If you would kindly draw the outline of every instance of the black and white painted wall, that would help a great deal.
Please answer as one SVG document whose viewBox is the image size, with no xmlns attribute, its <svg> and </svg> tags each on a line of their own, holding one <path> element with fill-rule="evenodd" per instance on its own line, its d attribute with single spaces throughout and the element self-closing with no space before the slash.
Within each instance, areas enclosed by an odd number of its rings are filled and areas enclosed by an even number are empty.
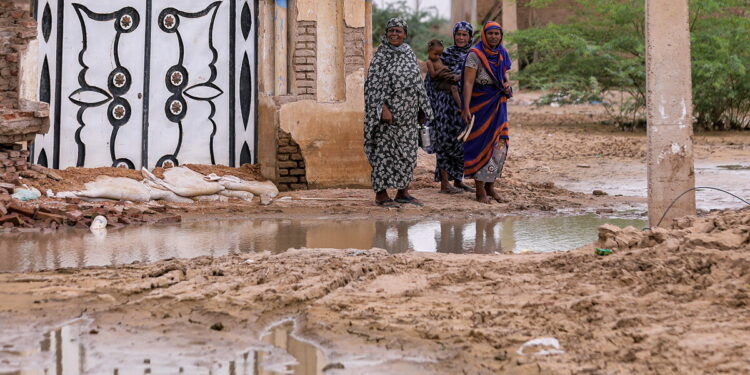
<svg viewBox="0 0 750 375">
<path fill-rule="evenodd" d="M 53 168 L 119 166 L 134 168 L 190 163 L 237 165 L 256 162 L 257 139 L 256 124 L 256 20 L 257 0 L 38 0 L 35 10 L 39 21 L 40 76 L 39 99 L 50 104 L 52 125 L 49 133 L 37 138 L 33 146 L 34 162 Z"/>
</svg>

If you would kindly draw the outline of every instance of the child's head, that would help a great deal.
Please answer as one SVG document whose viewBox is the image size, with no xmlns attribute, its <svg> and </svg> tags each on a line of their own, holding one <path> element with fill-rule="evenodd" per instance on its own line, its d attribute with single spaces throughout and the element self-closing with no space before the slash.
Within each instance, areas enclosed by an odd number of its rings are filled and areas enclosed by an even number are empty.
<svg viewBox="0 0 750 375">
<path fill-rule="evenodd" d="M 438 61 L 443 53 L 444 47 L 442 41 L 436 39 L 432 39 L 428 44 L 428 59 L 431 61 Z"/>
</svg>

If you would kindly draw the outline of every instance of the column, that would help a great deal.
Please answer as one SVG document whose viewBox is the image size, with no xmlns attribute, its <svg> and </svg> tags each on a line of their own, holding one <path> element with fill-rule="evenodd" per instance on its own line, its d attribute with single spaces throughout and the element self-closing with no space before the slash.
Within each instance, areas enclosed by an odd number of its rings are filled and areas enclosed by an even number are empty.
<svg viewBox="0 0 750 375">
<path fill-rule="evenodd" d="M 649 222 L 651 226 L 656 226 L 670 203 L 681 194 L 695 186 L 692 137 L 692 94 L 688 0 L 646 0 L 646 42 L 648 149 L 648 196 Z M 660 226 L 669 226 L 676 217 L 696 214 L 695 192 L 690 192 L 683 196 L 670 210 Z"/>
<path fill-rule="evenodd" d="M 288 95 L 288 43 L 289 39 L 287 13 L 287 0 L 276 0 L 274 9 L 275 13 L 274 22 L 274 83 L 275 96 Z"/>
<path fill-rule="evenodd" d="M 317 0 L 317 7 L 318 30 L 317 57 L 317 99 L 321 102 L 333 102 L 345 99 L 344 52 L 344 37 L 343 0 Z"/>
<path fill-rule="evenodd" d="M 517 0 L 502 0 L 502 25 L 505 36 L 518 30 L 518 21 Z M 519 68 L 518 60 L 513 61 L 511 70 L 509 74 L 513 87 L 516 91 L 520 88 L 518 82 L 513 79 Z M 515 46 L 508 51 L 514 56 L 517 49 Z"/>
</svg>

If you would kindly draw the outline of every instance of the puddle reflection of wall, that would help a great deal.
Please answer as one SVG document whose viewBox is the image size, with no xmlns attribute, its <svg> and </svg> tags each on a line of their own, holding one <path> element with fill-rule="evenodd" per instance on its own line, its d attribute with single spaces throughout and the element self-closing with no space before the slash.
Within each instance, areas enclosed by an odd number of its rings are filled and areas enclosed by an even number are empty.
<svg viewBox="0 0 750 375">
<path fill-rule="evenodd" d="M 369 249 L 373 247 L 374 239 L 376 235 L 376 224 L 371 221 L 360 220 L 354 221 L 336 221 L 326 222 L 321 224 L 319 220 L 303 222 L 302 220 L 301 225 L 308 228 L 306 235 L 307 248 L 342 248 Z"/>
<path fill-rule="evenodd" d="M 298 361 L 299 365 L 291 367 L 291 374 L 296 375 L 323 375 L 323 368 L 328 364 L 323 353 L 314 346 L 308 343 L 300 341 L 291 335 L 293 328 L 292 324 L 284 324 L 273 329 L 268 335 L 264 337 L 264 342 L 286 351 Z M 259 351 L 256 370 L 258 375 L 278 375 L 278 372 L 269 371 L 262 369 L 259 365 L 265 357 L 265 353 Z"/>
</svg>

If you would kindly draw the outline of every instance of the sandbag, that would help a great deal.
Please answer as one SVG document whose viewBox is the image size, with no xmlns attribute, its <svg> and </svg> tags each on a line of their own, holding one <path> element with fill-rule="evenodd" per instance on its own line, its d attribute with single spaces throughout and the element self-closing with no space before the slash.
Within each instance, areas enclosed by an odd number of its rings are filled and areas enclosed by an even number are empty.
<svg viewBox="0 0 750 375">
<path fill-rule="evenodd" d="M 246 181 L 234 176 L 222 176 L 218 181 L 219 184 L 229 190 L 244 191 L 252 193 L 255 195 L 267 195 L 273 198 L 279 194 L 277 187 L 270 181 L 261 182 L 257 181 Z M 207 177 L 209 178 L 213 178 L 213 174 Z"/>
<path fill-rule="evenodd" d="M 228 202 L 229 198 L 228 197 L 217 194 L 212 194 L 214 195 L 206 195 L 196 196 L 192 198 L 193 200 L 203 202 Z"/>
<path fill-rule="evenodd" d="M 167 202 L 178 203 L 191 203 L 195 202 L 192 199 L 180 196 L 171 191 L 157 188 L 149 186 L 151 195 L 151 200 L 162 200 Z"/>
<path fill-rule="evenodd" d="M 242 199 L 248 201 L 252 201 L 253 197 L 254 199 L 254 194 L 250 192 L 237 190 L 225 190 L 220 192 L 219 191 L 219 195 L 224 196 L 231 198 Z"/>
<path fill-rule="evenodd" d="M 164 180 L 160 179 L 144 168 L 142 168 L 142 173 L 144 177 L 162 187 L 175 193 L 180 196 L 190 198 L 205 195 L 213 195 L 225 189 L 223 186 L 216 182 L 205 181 L 203 175 L 188 168 L 184 167 L 175 167 L 166 170 L 164 173 Z"/>
<path fill-rule="evenodd" d="M 86 190 L 74 192 L 79 197 L 97 199 L 104 199 L 123 200 L 137 202 L 147 202 L 151 200 L 150 189 L 140 182 L 129 178 L 119 177 L 112 177 L 103 175 L 98 177 L 93 181 L 84 184 Z"/>
</svg>

